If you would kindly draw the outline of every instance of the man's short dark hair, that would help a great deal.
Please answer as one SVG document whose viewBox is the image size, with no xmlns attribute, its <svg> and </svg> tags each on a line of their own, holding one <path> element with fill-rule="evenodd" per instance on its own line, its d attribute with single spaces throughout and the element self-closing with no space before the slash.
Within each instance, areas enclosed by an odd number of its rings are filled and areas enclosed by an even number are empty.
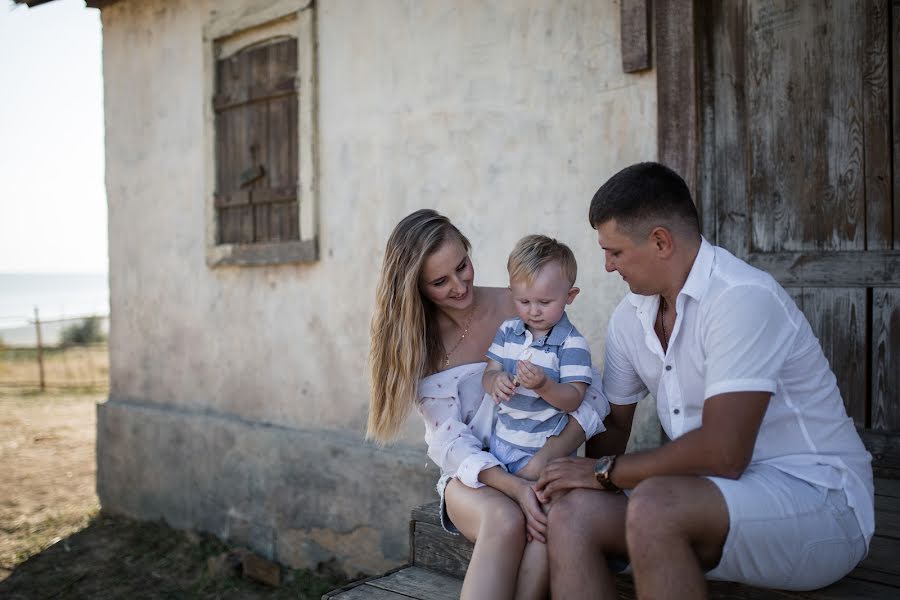
<svg viewBox="0 0 900 600">
<path fill-rule="evenodd" d="M 663 226 L 681 235 L 700 236 L 699 218 L 689 190 L 683 179 L 670 168 L 656 162 L 643 162 L 628 167 L 618 172 L 599 188 L 592 199 L 589 212 L 589 221 L 593 229 L 615 218 L 617 226 L 634 239 L 639 239 L 648 234 L 654 227 Z"/>
</svg>

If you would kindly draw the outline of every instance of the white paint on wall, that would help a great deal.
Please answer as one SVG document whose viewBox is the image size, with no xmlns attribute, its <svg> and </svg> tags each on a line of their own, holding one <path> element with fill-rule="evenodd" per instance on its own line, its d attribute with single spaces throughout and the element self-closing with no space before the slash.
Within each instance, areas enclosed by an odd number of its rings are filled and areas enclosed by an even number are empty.
<svg viewBox="0 0 900 600">
<path fill-rule="evenodd" d="M 211 14 L 251 10 L 256 1 L 123 0 L 103 10 L 106 125 L 106 174 L 109 203 L 112 395 L 301 429 L 364 430 L 367 401 L 365 370 L 371 305 L 385 241 L 395 223 L 412 210 L 430 206 L 448 215 L 473 242 L 478 284 L 506 285 L 505 258 L 516 240 L 527 233 L 547 233 L 571 245 L 579 262 L 580 295 L 569 314 L 590 342 L 596 362 L 602 360 L 606 321 L 625 290 L 618 277 L 603 272 L 602 255 L 586 217 L 591 194 L 614 172 L 631 163 L 656 157 L 656 84 L 654 72 L 632 75 L 622 73 L 619 34 L 619 7 L 616 2 L 555 1 L 321 0 L 315 4 L 318 45 L 319 262 L 305 265 L 208 268 L 205 257 L 203 113 L 206 99 L 202 31 Z M 421 426 L 411 421 L 403 441 L 421 445 Z"/>
</svg>

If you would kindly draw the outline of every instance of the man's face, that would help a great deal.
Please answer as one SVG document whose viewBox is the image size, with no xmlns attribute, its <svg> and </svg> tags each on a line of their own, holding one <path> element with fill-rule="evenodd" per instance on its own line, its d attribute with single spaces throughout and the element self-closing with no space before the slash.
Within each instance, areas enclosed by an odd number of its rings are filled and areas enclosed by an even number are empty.
<svg viewBox="0 0 900 600">
<path fill-rule="evenodd" d="M 605 259 L 605 268 L 607 272 L 616 271 L 628 285 L 632 292 L 641 295 L 652 295 L 658 293 L 662 283 L 657 272 L 659 265 L 656 252 L 656 247 L 648 235 L 647 239 L 636 241 L 618 227 L 614 219 L 597 226 L 598 240 L 599 244 L 604 251 Z"/>
</svg>

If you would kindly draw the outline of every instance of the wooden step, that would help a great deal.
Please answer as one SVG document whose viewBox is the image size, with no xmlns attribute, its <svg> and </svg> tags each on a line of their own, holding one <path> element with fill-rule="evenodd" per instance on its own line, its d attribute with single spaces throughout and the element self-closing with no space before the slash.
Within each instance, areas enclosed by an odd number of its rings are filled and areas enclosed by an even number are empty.
<svg viewBox="0 0 900 600">
<path fill-rule="evenodd" d="M 379 577 L 371 578 L 326 594 L 323 599 L 353 600 L 357 599 L 398 600 L 413 598 L 457 599 L 474 546 L 461 536 L 454 536 L 444 531 L 439 522 L 439 503 L 435 502 L 412 509 L 410 527 L 410 559 L 408 565 Z M 880 478 L 875 479 L 876 534 L 871 543 L 869 555 L 849 576 L 824 589 L 810 592 L 789 592 L 763 589 L 723 582 L 709 582 L 709 597 L 713 600 L 763 600 L 767 599 L 798 600 L 900 599 L 900 515 L 900 480 Z M 633 582 L 630 576 L 617 576 L 616 585 L 619 598 L 635 598 Z"/>
<path fill-rule="evenodd" d="M 462 580 L 445 574 L 415 566 L 407 566 L 391 572 L 382 576 L 361 581 L 330 592 L 322 597 L 322 600 L 457 600 L 462 586 Z"/>
<path fill-rule="evenodd" d="M 410 564 L 463 579 L 475 546 L 461 535 L 453 535 L 443 530 L 440 521 L 438 501 L 414 508 L 411 513 L 410 532 Z"/>
</svg>

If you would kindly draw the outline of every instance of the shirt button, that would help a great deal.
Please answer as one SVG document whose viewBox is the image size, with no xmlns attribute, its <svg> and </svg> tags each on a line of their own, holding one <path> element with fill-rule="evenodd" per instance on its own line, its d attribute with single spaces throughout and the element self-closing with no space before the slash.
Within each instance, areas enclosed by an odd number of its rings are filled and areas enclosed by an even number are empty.
<svg viewBox="0 0 900 600">
<path fill-rule="evenodd" d="M 677 408 L 673 410 L 673 413 L 676 415 L 678 415 L 680 412 L 681 411 Z"/>
<path fill-rule="evenodd" d="M 666 365 L 665 370 L 667 371 L 671 371 L 672 367 L 671 365 Z"/>
</svg>

